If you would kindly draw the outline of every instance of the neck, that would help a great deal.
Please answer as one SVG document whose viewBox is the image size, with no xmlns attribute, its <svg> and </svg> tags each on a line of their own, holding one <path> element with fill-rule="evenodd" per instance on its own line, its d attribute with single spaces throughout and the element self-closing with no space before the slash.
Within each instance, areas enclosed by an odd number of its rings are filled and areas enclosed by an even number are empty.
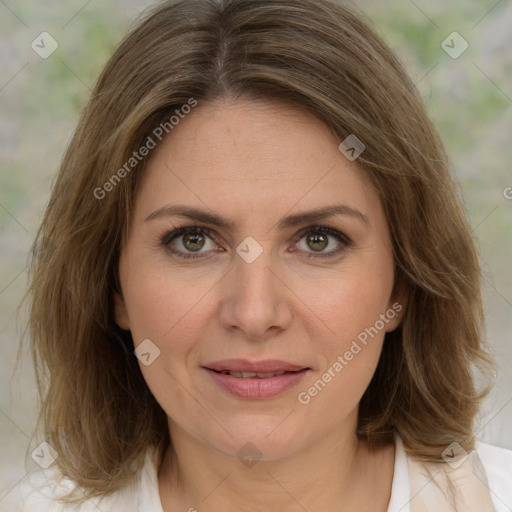
<svg viewBox="0 0 512 512">
<path fill-rule="evenodd" d="M 294 512 L 298 510 L 347 511 L 352 510 L 385 512 L 389 503 L 394 463 L 394 446 L 390 445 L 371 451 L 365 442 L 359 441 L 353 431 L 334 431 L 302 449 L 278 460 L 261 460 L 244 464 L 238 458 L 228 456 L 190 436 L 174 424 L 171 428 L 172 447 L 168 451 L 159 472 L 159 485 L 162 504 L 165 512 L 204 510 L 212 512 L 227 512 L 245 510 L 249 502 L 253 510 L 264 510 L 268 512 Z"/>
</svg>

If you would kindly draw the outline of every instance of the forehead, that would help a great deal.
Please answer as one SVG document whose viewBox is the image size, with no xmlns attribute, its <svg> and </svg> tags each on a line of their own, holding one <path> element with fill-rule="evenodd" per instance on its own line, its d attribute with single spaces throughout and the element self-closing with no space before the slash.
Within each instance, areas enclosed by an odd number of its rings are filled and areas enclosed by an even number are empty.
<svg viewBox="0 0 512 512">
<path fill-rule="evenodd" d="M 348 160 L 338 149 L 339 143 L 329 129 L 315 117 L 302 110 L 279 104 L 243 100 L 227 102 L 223 100 L 200 105 L 181 120 L 152 152 L 137 199 L 143 213 L 150 214 L 155 208 L 174 203 L 187 204 L 203 209 L 207 208 L 231 216 L 249 214 L 269 219 L 291 210 L 301 211 L 341 203 L 350 208 L 367 211 L 369 215 L 378 213 L 377 196 L 355 163 Z"/>
<path fill-rule="evenodd" d="M 155 150 L 156 159 L 162 153 L 179 150 L 181 154 L 187 154 L 190 162 L 217 164 L 220 156 L 223 162 L 222 169 L 225 176 L 252 178 L 271 176 L 282 179 L 296 178 L 301 176 L 292 168 L 278 165 L 283 162 L 289 163 L 295 162 L 298 168 L 301 159 L 320 160 L 327 144 L 335 144 L 335 139 L 326 126 L 306 111 L 281 104 L 260 101 L 240 100 L 235 101 L 219 100 L 200 105 L 182 120 Z M 202 173 L 203 178 L 209 178 L 208 173 Z M 221 170 L 218 166 L 214 164 L 215 170 Z M 254 161 L 254 156 L 258 156 L 258 162 Z"/>
</svg>

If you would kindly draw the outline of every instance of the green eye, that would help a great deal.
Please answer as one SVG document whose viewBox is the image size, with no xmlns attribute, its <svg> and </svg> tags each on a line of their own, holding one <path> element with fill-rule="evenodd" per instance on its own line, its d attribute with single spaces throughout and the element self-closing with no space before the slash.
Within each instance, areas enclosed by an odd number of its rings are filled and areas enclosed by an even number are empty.
<svg viewBox="0 0 512 512">
<path fill-rule="evenodd" d="M 305 243 L 307 248 L 311 249 L 314 253 L 305 255 L 308 258 L 325 258 L 338 256 L 342 252 L 352 245 L 351 240 L 344 234 L 338 231 L 325 226 L 317 226 L 313 228 L 308 228 L 299 235 L 300 239 L 305 238 Z M 331 246 L 330 238 L 334 238 L 338 243 L 339 247 L 335 249 L 326 252 L 325 249 Z"/>
<path fill-rule="evenodd" d="M 171 254 L 183 259 L 202 258 L 201 254 L 210 252 L 210 250 L 201 251 L 207 244 L 207 239 L 211 240 L 214 246 L 211 250 L 219 247 L 214 241 L 211 231 L 206 228 L 195 226 L 189 227 L 181 227 L 167 234 L 161 239 L 161 243 Z M 307 253 L 309 248 L 313 252 L 304 256 L 308 258 L 320 258 L 335 257 L 352 245 L 352 241 L 347 236 L 340 232 L 325 226 L 315 226 L 302 231 L 298 236 L 297 242 L 305 238 L 306 249 L 299 251 Z M 329 238 L 335 239 L 339 247 L 325 253 L 325 249 L 333 245 Z M 181 245 L 185 251 L 172 246 L 173 242 L 181 240 Z"/>
</svg>

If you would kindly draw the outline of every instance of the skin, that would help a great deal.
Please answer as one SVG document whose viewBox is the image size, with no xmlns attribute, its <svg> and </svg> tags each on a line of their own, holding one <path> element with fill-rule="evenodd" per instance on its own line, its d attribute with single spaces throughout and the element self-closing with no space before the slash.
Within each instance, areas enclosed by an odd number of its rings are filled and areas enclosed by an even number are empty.
<svg viewBox="0 0 512 512">
<path fill-rule="evenodd" d="M 168 452 L 159 470 L 159 492 L 164 510 L 253 511 L 386 511 L 390 496 L 394 462 L 394 445 L 371 450 L 355 436 L 358 404 L 376 368 L 385 333 L 398 327 L 400 315 L 390 321 L 307 405 L 298 402 L 298 392 L 306 391 L 350 348 L 352 341 L 398 301 L 405 307 L 405 297 L 393 288 L 394 264 L 388 227 L 378 196 L 357 167 L 338 150 L 339 142 L 322 123 L 300 109 L 249 100 L 219 100 L 198 106 L 153 150 L 136 199 L 132 225 L 120 258 L 121 295 L 115 295 L 117 325 L 131 331 L 136 346 L 148 338 L 160 349 L 160 355 L 149 366 L 139 363 L 147 384 L 167 414 L 174 452 Z M 226 358 L 279 359 L 312 368 L 297 386 L 273 398 L 252 400 L 232 396 L 217 386 L 202 366 Z M 199 234 L 200 258 L 187 260 L 172 255 L 159 240 L 181 225 L 211 228 L 211 236 Z M 278 221 L 289 215 L 342 202 L 367 216 L 368 225 L 355 216 L 342 215 L 285 229 L 277 228 Z M 333 257 L 307 259 L 320 246 L 308 241 L 307 229 L 323 224 L 351 238 L 352 244 Z M 190 205 L 231 219 L 236 227 L 229 231 L 180 216 L 163 216 L 144 222 L 158 208 L 176 204 Z M 250 235 L 264 250 L 250 265 L 239 256 L 235 249 Z M 248 441 L 257 447 L 262 457 L 252 467 L 245 467 L 236 454 Z M 182 234 L 169 244 L 177 251 L 194 255 Z M 319 253 L 330 253 L 345 245 L 329 234 L 328 243 Z"/>
</svg>

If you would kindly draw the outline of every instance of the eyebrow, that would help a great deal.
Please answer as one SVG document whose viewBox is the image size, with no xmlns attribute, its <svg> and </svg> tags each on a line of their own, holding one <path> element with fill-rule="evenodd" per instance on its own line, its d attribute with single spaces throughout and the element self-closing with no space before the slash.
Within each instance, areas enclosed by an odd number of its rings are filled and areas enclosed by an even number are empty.
<svg viewBox="0 0 512 512">
<path fill-rule="evenodd" d="M 367 216 L 358 210 L 343 204 L 338 204 L 303 212 L 285 217 L 278 224 L 278 229 L 285 229 L 307 223 L 314 222 L 338 215 L 342 215 L 349 216 L 358 220 L 367 226 L 371 226 L 370 222 Z M 156 210 L 147 217 L 144 221 L 145 223 L 158 218 L 172 216 L 179 216 L 186 217 L 192 220 L 216 226 L 222 229 L 233 231 L 236 226 L 235 222 L 213 213 L 208 212 L 197 208 L 184 205 L 167 205 Z"/>
</svg>

